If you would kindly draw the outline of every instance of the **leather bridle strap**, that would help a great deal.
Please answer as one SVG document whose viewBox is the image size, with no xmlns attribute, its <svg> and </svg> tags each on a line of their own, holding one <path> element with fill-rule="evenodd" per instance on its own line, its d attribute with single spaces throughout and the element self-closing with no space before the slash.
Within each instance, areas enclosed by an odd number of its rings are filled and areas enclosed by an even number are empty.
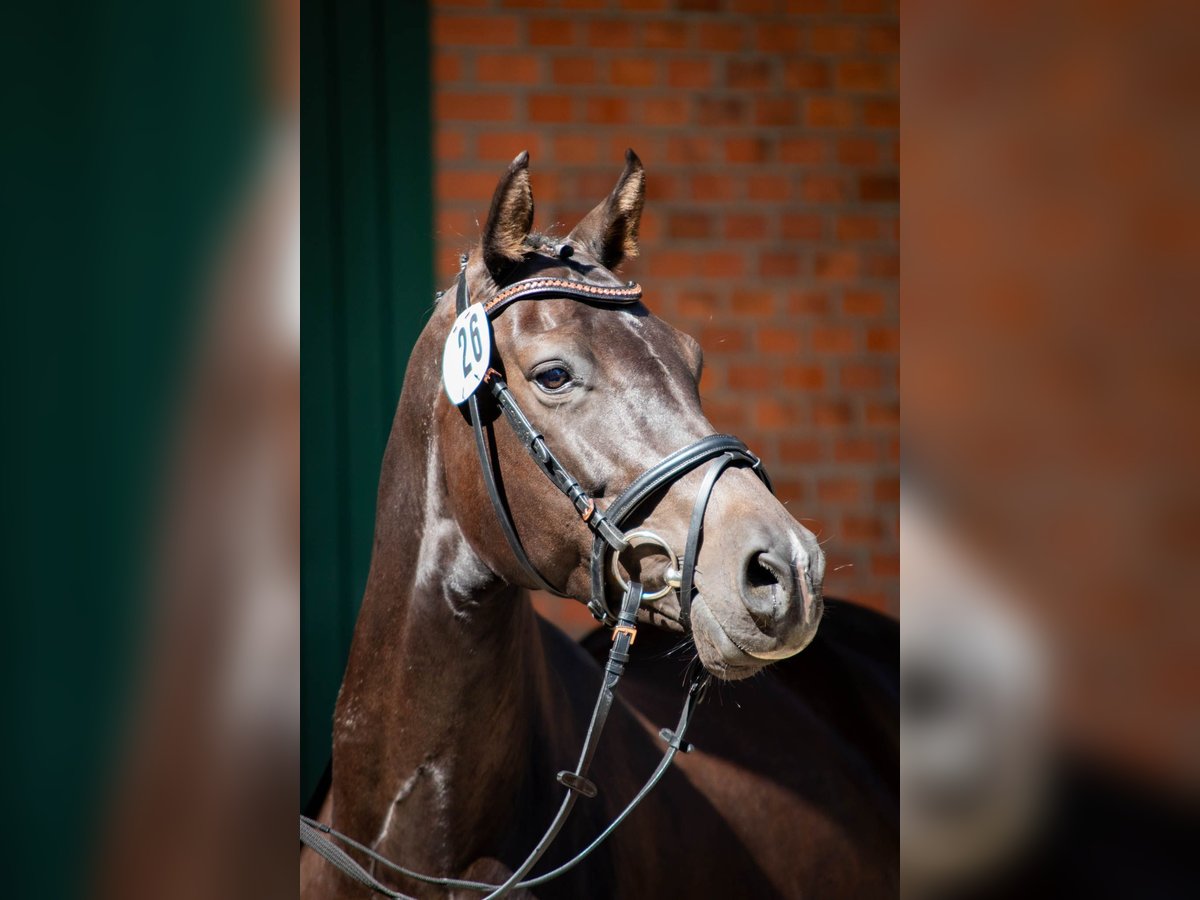
<svg viewBox="0 0 1200 900">
<path fill-rule="evenodd" d="M 620 531 L 611 525 L 603 512 L 556 457 L 517 404 L 500 373 L 493 368 L 485 377 L 497 404 L 525 449 L 554 485 L 572 502 L 581 518 L 597 536 L 614 549 L 623 550 L 626 543 Z M 568 595 L 549 584 L 530 560 L 517 534 L 510 510 L 497 482 L 495 470 L 484 434 L 477 390 L 468 399 L 468 409 L 486 490 L 507 542 L 518 564 L 536 587 L 561 597 Z M 516 300 L 553 293 L 568 293 L 581 299 L 603 299 L 607 302 L 634 302 L 641 292 L 639 287 L 619 289 L 602 288 L 575 282 L 572 289 L 563 286 L 568 279 L 539 278 L 517 283 L 504 291 L 484 306 L 489 317 Z M 465 272 L 459 273 L 456 294 L 456 311 L 461 314 L 469 304 Z M 612 616 L 606 608 L 592 610 L 597 617 L 611 624 Z"/>
</svg>

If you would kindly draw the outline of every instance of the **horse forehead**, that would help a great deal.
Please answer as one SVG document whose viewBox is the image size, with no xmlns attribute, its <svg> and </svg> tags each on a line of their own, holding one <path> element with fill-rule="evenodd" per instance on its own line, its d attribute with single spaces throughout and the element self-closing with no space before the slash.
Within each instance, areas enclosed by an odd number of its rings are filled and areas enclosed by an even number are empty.
<svg viewBox="0 0 1200 900">
<path fill-rule="evenodd" d="M 549 333 L 571 335 L 589 344 L 598 360 L 639 360 L 644 358 L 651 347 L 660 355 L 676 354 L 675 342 L 670 339 L 670 326 L 648 313 L 637 315 L 627 310 L 596 305 L 569 298 L 548 298 L 515 305 L 511 310 L 511 328 L 516 336 L 535 337 Z"/>
</svg>

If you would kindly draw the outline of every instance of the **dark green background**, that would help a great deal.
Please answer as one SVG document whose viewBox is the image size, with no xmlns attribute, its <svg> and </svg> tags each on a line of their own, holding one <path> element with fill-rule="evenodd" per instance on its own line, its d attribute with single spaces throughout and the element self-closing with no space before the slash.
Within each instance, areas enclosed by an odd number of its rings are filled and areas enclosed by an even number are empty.
<svg viewBox="0 0 1200 900">
<path fill-rule="evenodd" d="M 369 563 L 379 468 L 410 350 L 431 309 L 433 284 L 432 194 L 428 12 L 424 4 L 311 2 L 302 7 L 302 560 L 302 736 L 301 803 L 308 801 L 329 758 L 331 715 Z"/>
</svg>

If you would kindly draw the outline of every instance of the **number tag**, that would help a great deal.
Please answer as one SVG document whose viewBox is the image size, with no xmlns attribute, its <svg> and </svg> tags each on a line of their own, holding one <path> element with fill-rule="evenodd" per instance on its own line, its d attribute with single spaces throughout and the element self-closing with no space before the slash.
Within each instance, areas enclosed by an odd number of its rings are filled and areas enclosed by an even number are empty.
<svg viewBox="0 0 1200 900">
<path fill-rule="evenodd" d="M 472 395 L 482 382 L 490 364 L 491 338 L 489 322 L 481 304 L 472 304 L 457 317 L 445 343 L 443 358 L 443 382 L 446 393 L 453 404 L 460 405 Z"/>
</svg>

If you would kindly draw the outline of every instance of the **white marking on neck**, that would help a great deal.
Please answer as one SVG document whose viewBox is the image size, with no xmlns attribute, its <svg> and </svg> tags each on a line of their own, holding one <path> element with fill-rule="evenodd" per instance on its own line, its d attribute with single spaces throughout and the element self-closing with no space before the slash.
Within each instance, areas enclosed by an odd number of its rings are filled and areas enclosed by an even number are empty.
<svg viewBox="0 0 1200 900">
<path fill-rule="evenodd" d="M 443 544 L 452 539 L 458 530 L 455 522 L 443 514 L 439 489 L 438 469 L 439 459 L 435 440 L 431 432 L 427 449 L 424 507 L 424 526 L 417 560 L 416 587 L 427 587 L 444 572 L 438 562 Z"/>
<path fill-rule="evenodd" d="M 428 760 L 416 768 L 413 772 L 400 786 L 389 806 L 380 830 L 371 845 L 372 849 L 378 852 L 390 833 L 396 812 L 400 804 L 410 796 L 415 789 L 422 775 L 426 775 L 432 783 L 433 809 L 426 811 L 429 821 L 441 821 L 441 815 L 449 804 L 448 778 L 443 766 Z M 375 861 L 371 860 L 373 874 Z"/>
</svg>

